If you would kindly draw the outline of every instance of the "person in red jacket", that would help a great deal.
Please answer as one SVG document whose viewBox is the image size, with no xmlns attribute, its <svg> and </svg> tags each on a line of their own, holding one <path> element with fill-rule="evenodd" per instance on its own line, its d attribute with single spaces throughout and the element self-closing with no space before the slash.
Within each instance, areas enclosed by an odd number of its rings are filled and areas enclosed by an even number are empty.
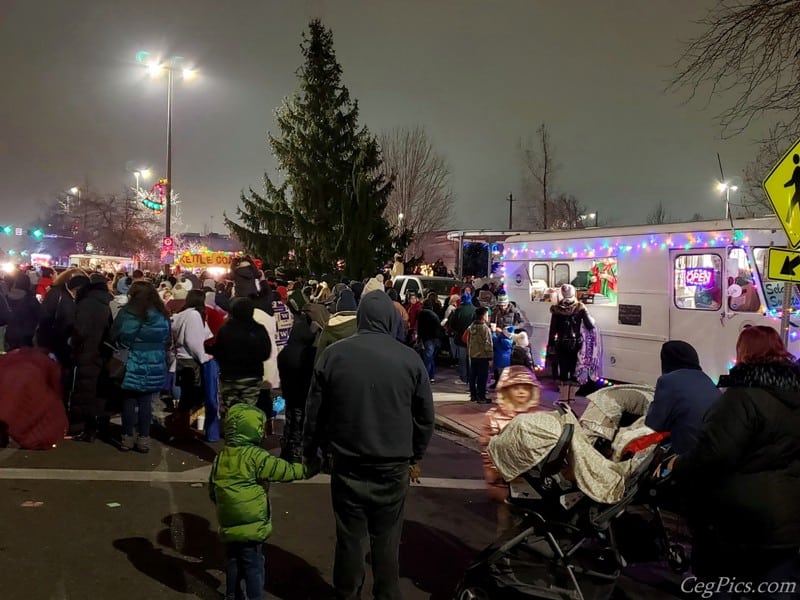
<svg viewBox="0 0 800 600">
<path fill-rule="evenodd" d="M 22 348 L 0 356 L 0 446 L 6 445 L 9 437 L 23 449 L 48 449 L 62 440 L 68 425 L 66 413 L 62 399 L 61 370 L 58 362 L 52 359 L 42 349 Z"/>
<path fill-rule="evenodd" d="M 41 276 L 38 281 L 35 292 L 38 297 L 39 295 L 40 301 L 44 298 L 53 282 L 53 270 L 48 267 L 41 267 Z"/>
</svg>

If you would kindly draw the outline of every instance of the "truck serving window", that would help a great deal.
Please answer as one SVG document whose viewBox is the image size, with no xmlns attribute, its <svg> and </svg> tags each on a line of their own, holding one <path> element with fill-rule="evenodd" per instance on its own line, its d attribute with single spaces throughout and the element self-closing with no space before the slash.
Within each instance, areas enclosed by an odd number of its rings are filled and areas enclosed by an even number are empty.
<svg viewBox="0 0 800 600">
<path fill-rule="evenodd" d="M 674 298 L 675 306 L 680 309 L 699 310 L 717 310 L 721 308 L 722 302 L 722 262 L 719 254 L 688 254 L 676 256 L 674 264 Z"/>
<path fill-rule="evenodd" d="M 618 296 L 618 263 L 615 257 L 579 259 L 546 263 L 530 263 L 531 283 L 531 301 L 550 301 L 552 296 L 557 292 L 561 285 L 570 283 L 576 288 L 578 299 L 588 304 L 597 304 L 616 305 Z M 552 281 L 548 278 L 552 270 Z"/>
<path fill-rule="evenodd" d="M 759 312 L 762 307 L 746 250 L 743 248 L 735 247 L 730 249 L 728 254 L 727 285 L 728 309 L 737 312 Z"/>
</svg>

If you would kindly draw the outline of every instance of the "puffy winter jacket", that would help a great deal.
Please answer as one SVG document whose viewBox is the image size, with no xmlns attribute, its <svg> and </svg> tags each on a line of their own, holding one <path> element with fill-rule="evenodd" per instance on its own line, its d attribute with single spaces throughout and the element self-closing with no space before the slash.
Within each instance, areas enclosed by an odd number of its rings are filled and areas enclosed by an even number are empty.
<svg viewBox="0 0 800 600">
<path fill-rule="evenodd" d="M 725 382 L 726 390 L 707 412 L 696 444 L 690 452 L 679 457 L 674 466 L 674 477 L 680 485 L 684 485 L 690 500 L 690 507 L 703 537 L 710 537 L 726 547 L 769 548 L 800 548 L 800 398 L 800 372 L 795 366 L 786 364 L 752 365 L 741 364 L 733 367 Z"/>
<path fill-rule="evenodd" d="M 121 388 L 141 392 L 155 392 L 162 389 L 168 374 L 166 351 L 170 333 L 170 322 L 164 315 L 153 309 L 148 310 L 146 321 L 141 321 L 137 315 L 126 306 L 120 310 L 113 324 L 110 336 L 113 341 L 129 348 L 128 360 Z"/>
<path fill-rule="evenodd" d="M 262 483 L 273 481 L 291 481 L 304 478 L 307 472 L 305 466 L 299 463 L 292 464 L 273 456 L 259 445 L 263 439 L 266 420 L 265 413 L 254 407 L 242 403 L 231 406 L 226 417 L 224 427 L 226 444 L 213 462 L 209 482 L 210 499 L 216 504 L 222 542 L 261 542 L 268 538 L 272 530 L 270 503 Z"/>
<path fill-rule="evenodd" d="M 494 362 L 494 369 L 500 370 L 511 365 L 511 361 L 513 345 L 512 333 L 497 331 L 492 334 L 492 338 L 494 354 L 493 358 Z"/>
</svg>

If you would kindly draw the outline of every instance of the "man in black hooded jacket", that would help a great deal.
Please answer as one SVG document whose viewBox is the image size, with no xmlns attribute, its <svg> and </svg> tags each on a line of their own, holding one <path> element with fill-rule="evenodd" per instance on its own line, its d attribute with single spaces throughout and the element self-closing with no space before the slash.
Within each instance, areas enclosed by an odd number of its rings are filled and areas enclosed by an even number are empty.
<svg viewBox="0 0 800 600">
<path fill-rule="evenodd" d="M 646 426 L 660 432 L 669 432 L 673 452 L 679 454 L 686 453 L 694 447 L 706 413 L 719 397 L 721 393 L 710 378 L 702 371 L 696 350 L 687 342 L 676 340 L 664 343 L 660 353 L 662 369 L 662 375 L 657 381 L 653 402 L 650 407 L 645 422 Z"/>
<path fill-rule="evenodd" d="M 362 297 L 357 314 L 357 334 L 327 347 L 317 362 L 307 403 L 304 433 L 304 457 L 309 462 L 317 462 L 317 450 L 327 442 L 333 453 L 331 488 L 337 535 L 333 578 L 338 598 L 358 598 L 364 578 L 364 556 L 362 542 L 369 535 L 374 579 L 373 595 L 377 599 L 400 598 L 398 552 L 403 520 L 403 508 L 411 474 L 416 480 L 419 475 L 418 463 L 422 458 L 432 435 L 434 420 L 433 400 L 428 375 L 418 354 L 394 338 L 396 322 L 400 317 L 392 302 L 384 292 L 374 291 Z"/>
</svg>

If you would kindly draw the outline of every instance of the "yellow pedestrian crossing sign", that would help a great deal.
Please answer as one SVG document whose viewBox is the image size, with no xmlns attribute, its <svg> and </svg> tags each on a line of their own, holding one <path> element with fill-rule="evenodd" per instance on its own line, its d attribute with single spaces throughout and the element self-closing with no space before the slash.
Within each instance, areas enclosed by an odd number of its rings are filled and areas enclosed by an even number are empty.
<svg viewBox="0 0 800 600">
<path fill-rule="evenodd" d="M 782 225 L 791 247 L 796 248 L 800 243 L 800 139 L 785 154 L 764 180 L 763 187 L 775 213 Z"/>
</svg>

